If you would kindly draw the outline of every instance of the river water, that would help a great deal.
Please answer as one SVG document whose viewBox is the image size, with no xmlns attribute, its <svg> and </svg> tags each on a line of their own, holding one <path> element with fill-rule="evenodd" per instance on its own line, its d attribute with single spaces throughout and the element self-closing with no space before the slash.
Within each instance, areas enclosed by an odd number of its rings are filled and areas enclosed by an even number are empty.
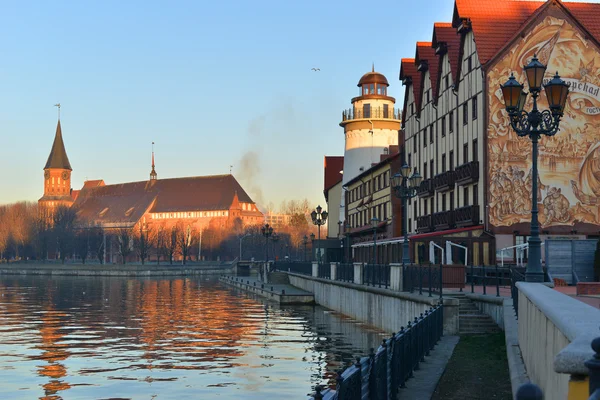
<svg viewBox="0 0 600 400">
<path fill-rule="evenodd" d="M 384 336 L 383 332 L 318 306 L 280 306 L 226 286 L 212 278 L 178 278 L 169 279 L 96 277 L 0 276 L 0 399 L 42 399 L 46 400 L 75 399 L 260 399 L 271 398 L 304 399 L 317 383 L 334 383 L 336 370 L 356 356 L 367 354 L 369 347 L 376 347 Z"/>
</svg>

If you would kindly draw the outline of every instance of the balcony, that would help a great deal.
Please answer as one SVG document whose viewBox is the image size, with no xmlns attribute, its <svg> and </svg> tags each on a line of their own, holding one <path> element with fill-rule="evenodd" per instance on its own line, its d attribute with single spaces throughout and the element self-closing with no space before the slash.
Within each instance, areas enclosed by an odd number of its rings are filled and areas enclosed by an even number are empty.
<svg viewBox="0 0 600 400">
<path fill-rule="evenodd" d="M 479 180 L 479 161 L 472 161 L 456 167 L 455 171 L 456 175 L 455 181 L 457 185 L 463 185 L 473 183 Z"/>
<path fill-rule="evenodd" d="M 471 226 L 478 225 L 480 220 L 479 217 L 479 205 L 473 205 L 457 208 L 455 210 L 455 222 L 457 227 L 467 227 Z"/>
<path fill-rule="evenodd" d="M 447 171 L 442 173 L 435 176 L 434 179 L 434 187 L 436 191 L 440 192 L 444 192 L 454 188 L 456 175 L 455 171 Z"/>
<path fill-rule="evenodd" d="M 362 119 L 380 119 L 401 120 L 402 113 L 400 109 L 392 108 L 374 107 L 369 110 L 357 109 L 350 109 L 342 111 L 342 123 L 348 121 Z M 363 111 L 367 111 L 366 113 Z"/>
<path fill-rule="evenodd" d="M 431 232 L 433 231 L 432 220 L 431 215 L 428 215 L 424 216 L 420 216 L 416 218 L 417 226 L 417 232 L 422 233 Z"/>
<path fill-rule="evenodd" d="M 433 185 L 433 179 L 426 179 L 421 182 L 420 186 L 416 189 L 417 195 L 420 197 L 426 197 L 431 196 L 434 194 Z"/>
<path fill-rule="evenodd" d="M 455 220 L 455 211 L 443 211 L 441 212 L 434 213 L 432 217 L 435 230 L 445 230 L 449 229 L 454 228 Z"/>
</svg>

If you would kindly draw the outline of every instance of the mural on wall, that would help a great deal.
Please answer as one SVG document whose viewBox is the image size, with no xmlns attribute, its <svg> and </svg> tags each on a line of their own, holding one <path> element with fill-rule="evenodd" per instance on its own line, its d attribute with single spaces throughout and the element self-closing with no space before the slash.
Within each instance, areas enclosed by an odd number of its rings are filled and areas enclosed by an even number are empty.
<svg viewBox="0 0 600 400">
<path fill-rule="evenodd" d="M 523 68 L 536 53 L 542 63 L 548 66 L 545 79 L 549 80 L 557 72 L 570 86 L 570 92 L 559 132 L 553 137 L 541 137 L 539 144 L 539 170 L 538 187 L 539 219 L 542 227 L 561 225 L 573 225 L 577 222 L 600 224 L 600 54 L 595 46 L 565 20 L 548 16 L 508 52 L 490 71 L 488 76 L 489 98 L 488 152 L 489 158 L 489 213 L 490 223 L 495 226 L 508 226 L 522 222 L 529 222 L 531 217 L 531 140 L 527 137 L 519 138 L 510 127 L 499 85 L 505 83 L 511 73 L 527 88 L 527 80 Z M 548 108 L 544 92 L 537 98 L 540 109 Z M 524 110 L 531 110 L 532 100 L 530 95 Z"/>
</svg>

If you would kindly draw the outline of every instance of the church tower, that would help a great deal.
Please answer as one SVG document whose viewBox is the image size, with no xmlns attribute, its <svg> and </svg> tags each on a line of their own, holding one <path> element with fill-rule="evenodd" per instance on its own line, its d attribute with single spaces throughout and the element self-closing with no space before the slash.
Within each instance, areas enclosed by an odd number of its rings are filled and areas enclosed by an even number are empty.
<svg viewBox="0 0 600 400">
<path fill-rule="evenodd" d="M 44 196 L 38 200 L 40 207 L 49 211 L 61 205 L 70 206 L 74 203 L 71 194 L 71 174 L 72 170 L 65 148 L 63 140 L 60 120 L 59 118 L 57 125 L 55 136 L 51 151 L 44 169 Z"/>
<path fill-rule="evenodd" d="M 150 180 L 152 181 L 156 181 L 157 179 L 157 174 L 155 170 L 154 151 L 154 142 L 152 142 L 152 154 L 151 165 Z"/>
</svg>

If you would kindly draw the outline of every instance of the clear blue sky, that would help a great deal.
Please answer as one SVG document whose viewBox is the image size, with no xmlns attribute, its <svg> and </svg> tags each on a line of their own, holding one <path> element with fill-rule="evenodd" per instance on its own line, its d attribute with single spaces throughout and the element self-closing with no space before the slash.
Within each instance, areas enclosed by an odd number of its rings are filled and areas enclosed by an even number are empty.
<svg viewBox="0 0 600 400">
<path fill-rule="evenodd" d="M 350 99 L 357 94 L 357 80 L 375 64 L 375 68 L 386 75 L 391 84 L 390 91 L 401 108 L 404 91 L 398 79 L 400 58 L 414 56 L 415 41 L 431 41 L 433 22 L 452 20 L 453 0 L 418 2 L 403 0 L 373 4 L 362 1 L 255 1 L 74 1 L 4 2 L 0 30 L 0 136 L 3 153 L 0 157 L 0 204 L 21 200 L 36 200 L 42 195 L 43 169 L 54 137 L 57 114 L 53 104 L 62 103 L 61 120 L 64 139 L 73 170 L 73 189 L 79 189 L 85 179 L 104 179 L 108 184 L 148 179 L 152 141 L 156 142 L 156 169 L 160 178 L 229 173 L 229 165 L 255 200 L 279 205 L 282 200 L 306 198 L 315 203 L 323 203 L 323 155 L 343 155 L 344 142 L 343 129 L 338 126 L 342 110 L 350 106 Z M 253 178 L 241 174 L 242 159 L 248 151 L 256 154 Z"/>
</svg>

